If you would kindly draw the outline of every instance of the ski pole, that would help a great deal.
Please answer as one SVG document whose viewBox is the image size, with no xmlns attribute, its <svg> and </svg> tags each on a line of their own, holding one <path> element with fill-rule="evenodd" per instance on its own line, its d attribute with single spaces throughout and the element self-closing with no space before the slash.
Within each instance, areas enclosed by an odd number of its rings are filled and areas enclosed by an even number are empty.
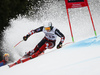
<svg viewBox="0 0 100 75">
<path fill-rule="evenodd" d="M 14 47 L 14 48 L 23 41 L 22 39 L 21 41 L 17 43 Z"/>
<path fill-rule="evenodd" d="M 74 42 L 69 42 L 67 43 L 66 43 L 62 46 L 66 46 L 65 45 L 73 43 Z"/>
<path fill-rule="evenodd" d="M 72 42 L 67 42 L 69 43 L 64 43 L 66 44 L 62 45 L 62 47 L 68 44 L 74 43 Z M 55 49 L 49 52 L 45 53 L 46 54 L 53 52 L 58 49 Z"/>
</svg>

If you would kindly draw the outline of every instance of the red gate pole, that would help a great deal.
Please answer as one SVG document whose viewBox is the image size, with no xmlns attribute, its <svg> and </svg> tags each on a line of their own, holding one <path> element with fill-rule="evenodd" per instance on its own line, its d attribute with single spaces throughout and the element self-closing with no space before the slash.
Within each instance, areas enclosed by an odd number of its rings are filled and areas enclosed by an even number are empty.
<svg viewBox="0 0 100 75">
<path fill-rule="evenodd" d="M 91 13 L 89 6 L 88 4 L 87 8 L 88 6 L 88 9 L 90 16 L 92 23 L 94 31 L 95 36 L 97 37 L 97 35 L 94 24 L 93 19 Z"/>
<path fill-rule="evenodd" d="M 67 12 L 68 19 L 69 23 L 70 30 L 72 38 L 73 43 L 74 41 L 74 39 L 72 31 L 71 24 L 69 16 L 68 8 L 66 8 Z"/>
</svg>

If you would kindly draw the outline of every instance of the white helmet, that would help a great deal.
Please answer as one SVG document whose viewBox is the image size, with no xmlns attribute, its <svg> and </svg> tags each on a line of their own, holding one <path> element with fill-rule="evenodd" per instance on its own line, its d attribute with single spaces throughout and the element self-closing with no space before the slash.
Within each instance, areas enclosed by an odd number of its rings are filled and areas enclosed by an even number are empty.
<svg viewBox="0 0 100 75">
<path fill-rule="evenodd" d="M 44 22 L 43 24 L 45 28 L 48 27 L 50 27 L 51 29 L 52 25 L 52 22 Z"/>
</svg>

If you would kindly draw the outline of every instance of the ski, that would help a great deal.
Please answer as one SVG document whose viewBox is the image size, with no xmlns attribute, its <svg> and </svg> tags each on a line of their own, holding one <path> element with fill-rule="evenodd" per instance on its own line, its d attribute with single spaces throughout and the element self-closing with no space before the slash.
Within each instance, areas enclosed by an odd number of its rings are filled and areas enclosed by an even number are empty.
<svg viewBox="0 0 100 75">
<path fill-rule="evenodd" d="M 23 63 L 31 59 L 31 57 L 29 56 L 26 57 L 24 56 L 21 58 L 16 62 L 8 65 L 9 67 L 10 68 L 21 63 Z"/>
<path fill-rule="evenodd" d="M 9 68 L 10 68 L 18 64 L 14 63 L 9 65 L 8 64 Z"/>
<path fill-rule="evenodd" d="M 23 63 L 33 58 L 30 57 L 32 56 L 24 56 L 21 58 L 16 62 L 8 65 L 9 67 L 10 68 L 21 63 Z M 43 51 L 39 56 L 43 55 L 44 53 Z"/>
</svg>

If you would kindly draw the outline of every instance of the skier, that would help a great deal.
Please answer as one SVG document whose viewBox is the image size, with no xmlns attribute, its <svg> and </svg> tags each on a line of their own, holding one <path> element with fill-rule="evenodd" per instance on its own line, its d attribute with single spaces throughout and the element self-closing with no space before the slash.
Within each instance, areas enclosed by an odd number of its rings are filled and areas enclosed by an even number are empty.
<svg viewBox="0 0 100 75">
<path fill-rule="evenodd" d="M 9 60 L 9 55 L 10 54 L 6 53 L 3 55 L 3 59 L 4 60 L 0 61 L 0 67 L 4 65 L 6 65 Z"/>
<path fill-rule="evenodd" d="M 52 22 L 45 22 L 44 25 L 34 30 L 32 30 L 25 36 L 23 38 L 24 41 L 28 41 L 26 40 L 32 35 L 39 32 L 44 32 L 45 35 L 43 39 L 38 43 L 34 49 L 26 53 L 23 57 L 28 57 L 22 60 L 19 59 L 18 61 L 11 65 L 9 65 L 9 67 L 13 67 L 11 66 L 18 64 L 22 62 L 23 63 L 29 60 L 38 56 L 47 49 L 52 49 L 55 45 L 56 39 L 58 35 L 61 39 L 58 45 L 57 44 L 57 49 L 61 48 L 62 46 L 63 41 L 64 43 L 65 37 L 57 28 L 56 28 L 52 26 Z"/>
</svg>

